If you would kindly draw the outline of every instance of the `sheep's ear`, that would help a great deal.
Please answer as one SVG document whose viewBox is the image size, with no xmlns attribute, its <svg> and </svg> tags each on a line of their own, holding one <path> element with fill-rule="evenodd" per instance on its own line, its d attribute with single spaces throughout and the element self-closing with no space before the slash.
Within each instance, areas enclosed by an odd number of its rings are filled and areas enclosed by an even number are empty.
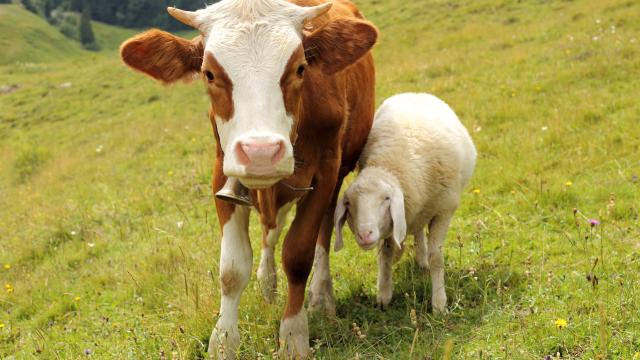
<svg viewBox="0 0 640 360">
<path fill-rule="evenodd" d="M 334 251 L 337 252 L 341 250 L 343 246 L 342 229 L 346 220 L 346 214 L 347 216 L 346 208 L 343 201 L 341 197 L 337 203 L 334 215 L 335 233 L 336 237 L 334 247 Z"/>
<path fill-rule="evenodd" d="M 405 217 L 404 202 L 404 197 L 402 193 L 399 189 L 396 189 L 391 197 L 390 211 L 392 220 L 393 227 L 393 231 L 392 235 L 394 240 L 398 247 L 402 247 L 401 246 L 406 236 L 407 228 Z"/>
</svg>

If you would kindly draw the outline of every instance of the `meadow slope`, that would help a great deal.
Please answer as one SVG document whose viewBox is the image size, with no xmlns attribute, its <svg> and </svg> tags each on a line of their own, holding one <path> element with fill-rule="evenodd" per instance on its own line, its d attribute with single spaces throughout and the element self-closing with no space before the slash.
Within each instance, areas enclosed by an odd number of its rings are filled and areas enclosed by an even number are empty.
<svg viewBox="0 0 640 360">
<path fill-rule="evenodd" d="M 338 317 L 335 321 L 312 315 L 310 333 L 318 359 L 539 359 L 559 352 L 564 359 L 640 359 L 640 101 L 640 3 L 632 0 L 570 1 L 399 1 L 362 0 L 357 3 L 382 32 L 375 53 L 378 77 L 378 101 L 401 91 L 427 91 L 447 100 L 470 130 L 479 151 L 478 168 L 450 230 L 446 246 L 448 315 L 436 316 L 430 311 L 430 282 L 406 255 L 395 268 L 395 298 L 386 312 L 374 308 L 376 255 L 358 250 L 350 234 L 343 251 L 331 257 Z M 109 44 L 101 54 L 69 49 L 70 56 L 61 59 L 47 47 L 48 37 L 37 37 L 29 47 L 19 33 L 1 42 L 23 50 L 0 54 L 0 86 L 19 85 L 16 90 L 0 97 L 0 358 L 100 358 L 202 358 L 218 310 L 219 288 L 216 281 L 220 238 L 210 187 L 215 141 L 206 115 L 208 103 L 201 83 L 164 87 L 123 67 L 113 49 L 130 31 L 105 27 L 95 31 Z M 278 303 L 265 305 L 253 277 L 241 301 L 242 358 L 270 358 L 274 350 L 286 285 L 280 270 Z M 256 268 L 261 232 L 254 214 L 251 229 Z M 0 5 L 0 29 L 11 29 L 3 13 L 7 7 Z M 366 337 L 354 336 L 353 322 Z M 43 49 L 36 58 L 33 47 Z M 10 21 L 22 24 L 22 17 Z"/>
<path fill-rule="evenodd" d="M 16 5 L 3 5 L 0 8 L 0 49 L 0 66 L 17 62 L 15 61 L 30 62 L 58 61 L 67 59 L 71 57 L 80 55 L 83 51 L 79 44 L 69 39 L 48 24 L 46 20 Z"/>
</svg>

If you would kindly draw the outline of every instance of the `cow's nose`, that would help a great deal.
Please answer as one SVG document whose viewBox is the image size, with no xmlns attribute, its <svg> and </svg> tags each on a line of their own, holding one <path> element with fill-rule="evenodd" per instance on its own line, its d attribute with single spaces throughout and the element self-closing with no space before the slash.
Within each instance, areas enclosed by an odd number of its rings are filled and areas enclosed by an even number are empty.
<svg viewBox="0 0 640 360">
<path fill-rule="evenodd" d="M 248 140 L 239 141 L 236 147 L 236 154 L 238 159 L 241 164 L 247 166 L 251 164 L 261 166 L 268 166 L 275 165 L 283 158 L 285 151 L 285 145 L 283 141 L 270 142 L 259 139 L 246 139 Z"/>
</svg>

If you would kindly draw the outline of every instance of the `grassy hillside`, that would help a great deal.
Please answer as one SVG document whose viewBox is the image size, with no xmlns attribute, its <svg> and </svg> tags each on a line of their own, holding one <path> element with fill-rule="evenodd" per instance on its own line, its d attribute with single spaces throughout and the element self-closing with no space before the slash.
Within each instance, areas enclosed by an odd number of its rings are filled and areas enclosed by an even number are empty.
<svg viewBox="0 0 640 360">
<path fill-rule="evenodd" d="M 52 27 L 42 18 L 25 10 L 21 6 L 1 4 L 0 9 L 0 51 L 0 65 L 9 64 L 17 61 L 28 62 L 58 61 L 81 54 L 83 50 L 79 44 L 65 37 L 56 28 Z"/>
<path fill-rule="evenodd" d="M 130 29 L 126 29 L 94 21 L 93 20 L 92 26 L 96 40 L 100 46 L 100 47 L 103 52 L 107 52 L 119 49 L 120 44 L 125 40 L 137 33 L 138 31 Z"/>
<path fill-rule="evenodd" d="M 451 228 L 446 246 L 448 315 L 435 317 L 430 311 L 430 280 L 419 272 L 407 254 L 395 268 L 394 302 L 384 313 L 375 308 L 375 254 L 361 252 L 349 235 L 343 251 L 331 256 L 338 308 L 338 320 L 311 317 L 311 335 L 319 359 L 422 359 L 426 358 L 539 359 L 558 353 L 568 359 L 640 359 L 640 227 L 640 104 L 638 100 L 640 64 L 640 3 L 630 0 L 517 2 L 361 0 L 356 3 L 380 27 L 382 38 L 376 49 L 379 100 L 402 91 L 429 91 L 449 102 L 469 128 L 480 152 L 477 170 Z M 216 282 L 220 237 L 210 189 L 213 139 L 206 113 L 208 102 L 200 83 L 165 87 L 122 67 L 114 49 L 55 62 L 16 64 L 0 66 L 0 85 L 19 84 L 19 89 L 0 98 L 0 285 L 0 357 L 81 358 L 89 351 L 95 358 L 201 358 L 218 310 L 219 288 Z M 248 359 L 272 356 L 286 288 L 280 271 L 279 300 L 274 306 L 263 303 L 254 276 L 241 302 L 242 355 Z M 256 267 L 261 233 L 254 216 L 251 231 Z M 43 52 L 42 60 L 58 60 L 52 49 Z M 352 322 L 367 336 L 362 340 L 352 333 Z M 10 42 L 12 48 L 27 49 L 26 44 Z M 14 7 L 0 6 L 1 15 Z"/>
<path fill-rule="evenodd" d="M 63 61 L 81 56 L 87 56 L 88 54 L 79 43 L 66 37 L 56 28 L 48 24 L 46 20 L 15 5 L 4 5 L 0 6 L 0 33 L 4 35 L 0 39 L 0 66 L 16 62 L 35 63 Z M 136 30 L 124 29 L 93 21 L 93 28 L 95 36 L 103 51 L 112 51 L 119 48 L 120 43 L 136 32 Z"/>
</svg>

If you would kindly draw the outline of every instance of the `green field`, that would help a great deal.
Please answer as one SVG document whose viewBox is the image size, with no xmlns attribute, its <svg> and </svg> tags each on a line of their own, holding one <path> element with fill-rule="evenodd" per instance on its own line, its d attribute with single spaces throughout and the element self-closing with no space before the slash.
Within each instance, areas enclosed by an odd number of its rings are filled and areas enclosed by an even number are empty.
<svg viewBox="0 0 640 360">
<path fill-rule="evenodd" d="M 375 53 L 378 77 L 378 101 L 401 91 L 426 91 L 443 98 L 455 109 L 472 134 L 479 151 L 478 167 L 450 230 L 446 246 L 448 314 L 441 316 L 430 313 L 430 283 L 407 254 L 396 266 L 394 300 L 385 312 L 375 308 L 376 254 L 359 250 L 349 234 L 343 251 L 331 257 L 338 319 L 310 318 L 311 340 L 319 359 L 539 359 L 559 353 L 562 359 L 640 359 L 640 3 L 634 0 L 514 1 L 442 1 L 361 0 L 356 2 L 382 32 Z M 91 357 L 103 359 L 202 359 L 220 302 L 217 275 L 220 233 L 210 190 L 214 140 L 207 114 L 208 100 L 200 83 L 165 87 L 124 67 L 117 56 L 116 45 L 134 31 L 96 24 L 94 28 L 104 51 L 97 53 L 86 52 L 38 18 L 11 5 L 0 5 L 0 87 L 18 86 L 0 98 L 0 358 L 69 359 Z M 271 306 L 263 301 L 254 275 L 241 301 L 241 358 L 272 358 L 287 286 L 279 269 L 279 300 Z M 262 232 L 253 214 L 251 231 L 256 269 Z M 356 323 L 366 337 L 355 336 L 352 323 Z"/>
</svg>

